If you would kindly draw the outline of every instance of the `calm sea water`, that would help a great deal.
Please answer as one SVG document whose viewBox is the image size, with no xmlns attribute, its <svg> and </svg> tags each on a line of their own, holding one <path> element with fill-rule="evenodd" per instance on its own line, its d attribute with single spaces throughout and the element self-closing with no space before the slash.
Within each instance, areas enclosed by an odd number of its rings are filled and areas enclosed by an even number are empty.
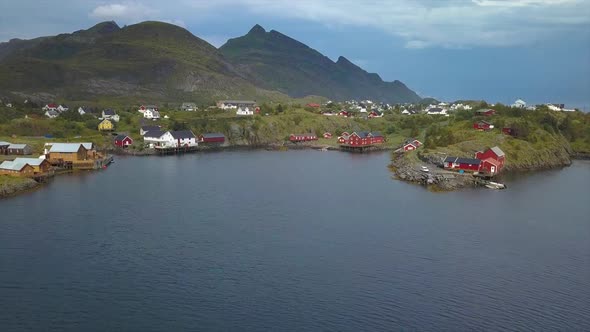
<svg viewBox="0 0 590 332">
<path fill-rule="evenodd" d="M 59 177 L 43 189 L 0 202 L 0 330 L 70 331 L 293 330 L 337 330 L 342 331 L 414 329 L 430 330 L 590 330 L 590 162 L 576 162 L 572 167 L 508 179 L 508 191 L 476 190 L 439 194 L 392 179 L 387 169 L 389 154 L 358 155 L 318 151 L 217 153 L 166 157 L 120 158 L 107 171 Z"/>
</svg>

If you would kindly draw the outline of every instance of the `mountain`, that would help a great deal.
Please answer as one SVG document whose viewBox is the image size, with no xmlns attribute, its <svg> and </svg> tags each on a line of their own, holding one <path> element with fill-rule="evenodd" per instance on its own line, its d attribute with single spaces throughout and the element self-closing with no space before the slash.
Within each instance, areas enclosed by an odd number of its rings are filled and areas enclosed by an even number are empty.
<svg viewBox="0 0 590 332">
<path fill-rule="evenodd" d="M 257 85 L 268 89 L 277 90 L 293 97 L 302 97 L 308 95 L 318 95 L 338 100 L 349 99 L 370 99 L 387 102 L 417 102 L 421 100 L 419 96 L 399 81 L 385 82 L 376 74 L 367 72 L 342 56 L 335 62 L 310 47 L 283 34 L 274 30 L 268 32 L 259 25 L 255 25 L 245 36 L 231 39 L 220 48 L 220 52 L 241 72 L 250 80 Z"/>
<path fill-rule="evenodd" d="M 139 98 L 148 98 L 161 101 L 174 101 L 185 97 L 200 101 L 209 101 L 215 98 L 243 98 L 275 93 L 255 87 L 241 76 L 216 48 L 181 27 L 161 22 L 145 22 L 121 28 L 113 22 L 103 22 L 89 29 L 33 41 L 11 41 L 0 45 L 0 49 L 8 50 L 0 60 L 0 89 L 22 92 L 30 94 L 47 93 L 66 99 L 76 100 L 93 99 L 103 96 L 113 96 Z"/>
<path fill-rule="evenodd" d="M 76 100 L 82 101 L 118 98 L 124 102 L 141 99 L 147 102 L 177 102 L 181 100 L 191 100 L 204 103 L 219 99 L 285 100 L 290 97 L 321 96 L 339 100 L 353 98 L 392 102 L 413 102 L 420 98 L 400 81 L 385 82 L 376 74 L 370 74 L 341 56 L 336 63 L 303 44 L 276 31 L 267 32 L 257 24 L 246 36 L 229 40 L 222 48 L 218 49 L 184 29 L 167 23 L 150 21 L 123 27 L 111 21 L 100 23 L 86 30 L 29 40 L 14 39 L 6 43 L 0 43 L 0 91 L 15 93 L 33 98 Z"/>
</svg>

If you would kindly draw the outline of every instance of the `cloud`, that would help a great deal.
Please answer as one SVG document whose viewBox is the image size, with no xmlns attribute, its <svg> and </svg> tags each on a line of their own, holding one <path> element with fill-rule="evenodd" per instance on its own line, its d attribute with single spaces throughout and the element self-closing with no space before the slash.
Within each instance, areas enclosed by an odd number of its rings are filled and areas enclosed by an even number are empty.
<svg viewBox="0 0 590 332">
<path fill-rule="evenodd" d="M 105 20 L 116 20 L 127 23 L 132 23 L 151 18 L 155 15 L 158 11 L 137 2 L 127 2 L 123 3 L 116 3 L 101 5 L 93 9 L 89 16 L 96 19 Z"/>
<path fill-rule="evenodd" d="M 249 15 L 260 15 L 272 18 L 283 18 L 304 20 L 319 23 L 329 27 L 348 26 L 373 28 L 404 39 L 408 48 L 443 47 L 452 48 L 475 47 L 497 47 L 529 44 L 570 29 L 575 33 L 590 27 L 590 1 L 586 0 L 395 0 L 297 0 L 219 0 L 213 1 L 185 0 L 185 2 L 202 12 L 213 12 L 223 9 L 231 9 L 245 12 Z"/>
</svg>

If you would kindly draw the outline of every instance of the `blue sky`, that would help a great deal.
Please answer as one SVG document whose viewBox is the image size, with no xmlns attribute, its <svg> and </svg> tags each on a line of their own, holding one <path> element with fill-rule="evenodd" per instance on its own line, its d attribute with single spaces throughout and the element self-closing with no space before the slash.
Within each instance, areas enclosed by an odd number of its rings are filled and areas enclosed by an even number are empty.
<svg viewBox="0 0 590 332">
<path fill-rule="evenodd" d="M 268 30 L 275 29 L 307 44 L 333 59 L 342 55 L 369 71 L 378 73 L 385 80 L 399 79 L 423 96 L 432 96 L 443 100 L 476 99 L 508 103 L 519 97 L 532 103 L 557 102 L 590 109 L 590 0 L 301 0 L 170 0 L 166 1 L 146 0 L 129 1 L 22 0 L 0 2 L 0 41 L 49 35 L 83 29 L 105 20 L 114 20 L 121 25 L 148 20 L 161 20 L 182 26 L 216 46 L 222 45 L 227 39 L 245 34 L 255 24 L 260 24 Z"/>
</svg>

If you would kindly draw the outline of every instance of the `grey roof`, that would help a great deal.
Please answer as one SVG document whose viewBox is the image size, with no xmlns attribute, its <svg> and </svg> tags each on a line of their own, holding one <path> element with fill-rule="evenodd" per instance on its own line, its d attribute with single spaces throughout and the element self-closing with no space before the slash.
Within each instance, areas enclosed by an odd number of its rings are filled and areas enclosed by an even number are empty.
<svg viewBox="0 0 590 332">
<path fill-rule="evenodd" d="M 19 171 L 28 163 L 18 162 L 9 161 L 5 161 L 1 164 L 0 165 L 0 169 L 11 170 Z"/>
<path fill-rule="evenodd" d="M 47 114 L 52 115 L 56 115 L 60 114 L 56 111 L 54 110 L 50 110 L 46 112 Z"/>
<path fill-rule="evenodd" d="M 49 151 L 51 153 L 76 153 L 79 149 L 81 145 L 84 145 L 81 143 L 53 143 Z"/>
<path fill-rule="evenodd" d="M 8 148 L 11 149 L 24 149 L 26 146 L 27 148 L 27 144 L 10 144 Z"/>
<path fill-rule="evenodd" d="M 116 115 L 115 111 L 111 109 L 105 109 L 107 110 L 103 110 L 103 114 L 106 115 L 112 116 Z"/>
<path fill-rule="evenodd" d="M 38 166 L 46 159 L 36 158 L 17 158 L 13 160 L 16 163 L 20 162 L 21 163 L 26 163 L 32 166 Z"/>
<path fill-rule="evenodd" d="M 94 148 L 94 144 L 90 142 L 82 142 L 84 143 L 80 143 L 84 146 L 85 149 L 90 150 Z"/>
<path fill-rule="evenodd" d="M 490 111 L 495 111 L 492 109 L 480 109 L 475 111 L 477 112 L 475 113 L 484 113 Z"/>
<path fill-rule="evenodd" d="M 432 108 L 427 111 L 430 112 L 434 112 L 438 113 L 443 111 L 443 109 L 438 107 L 434 107 L 436 108 Z"/>
<path fill-rule="evenodd" d="M 225 138 L 224 134 L 220 133 L 206 133 L 201 135 L 205 138 L 221 138 L 221 137 Z"/>
<path fill-rule="evenodd" d="M 170 131 L 170 134 L 176 139 L 180 139 L 195 138 L 195 135 L 191 132 L 193 131 L 185 130 L 183 131 Z"/>
<path fill-rule="evenodd" d="M 160 130 L 161 128 L 161 126 L 153 125 L 145 125 L 147 126 L 143 126 L 140 128 L 144 131 L 156 130 Z"/>
<path fill-rule="evenodd" d="M 414 141 L 418 141 L 419 142 L 417 139 L 413 138 L 408 138 L 405 142 L 404 144 L 410 144 L 414 142 Z"/>
<path fill-rule="evenodd" d="M 11 144 L 11 143 L 3 141 L 0 141 L 0 146 L 7 146 Z"/>
<path fill-rule="evenodd" d="M 444 163 L 455 163 L 466 164 L 479 165 L 481 162 L 481 160 L 473 158 L 452 157 L 446 157 L 444 161 Z"/>
<path fill-rule="evenodd" d="M 182 107 L 196 107 L 196 103 L 188 102 L 184 102 L 183 104 L 182 102 Z"/>
<path fill-rule="evenodd" d="M 382 134 L 379 132 L 371 132 L 370 134 L 374 137 L 382 137 Z"/>
<path fill-rule="evenodd" d="M 159 138 L 163 135 L 164 135 L 164 132 L 158 129 L 159 130 L 151 130 L 144 134 L 144 137 Z"/>
<path fill-rule="evenodd" d="M 362 138 L 366 138 L 368 136 L 369 132 L 367 131 L 359 131 L 361 132 L 356 132 L 357 135 Z"/>
<path fill-rule="evenodd" d="M 502 157 L 500 156 L 505 156 L 505 153 L 497 146 L 493 147 L 491 149 L 497 156 Z"/>
</svg>

